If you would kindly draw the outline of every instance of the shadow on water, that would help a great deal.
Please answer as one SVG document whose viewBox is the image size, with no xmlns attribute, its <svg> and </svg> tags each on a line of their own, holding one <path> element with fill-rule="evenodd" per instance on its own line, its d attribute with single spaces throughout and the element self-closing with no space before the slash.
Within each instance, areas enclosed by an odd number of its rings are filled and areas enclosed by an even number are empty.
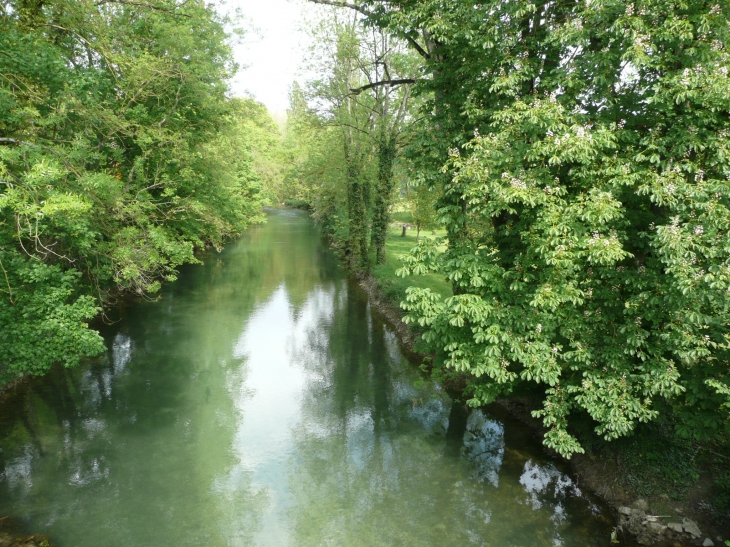
<svg viewBox="0 0 730 547">
<path fill-rule="evenodd" d="M 75 370 L 56 368 L 45 378 L 22 385 L 0 405 L 0 515 L 11 515 L 29 531 L 49 534 L 61 546 L 346 546 L 609 546 L 611 513 L 578 487 L 565 469 L 545 457 L 524 428 L 498 412 L 471 411 L 454 402 L 437 386 L 423 381 L 402 353 L 393 331 L 373 312 L 363 292 L 345 274 L 306 216 L 294 211 L 270 211 L 268 224 L 253 228 L 221 253 L 204 253 L 204 266 L 184 267 L 178 282 L 165 287 L 158 303 L 138 302 L 126 306 L 118 323 L 102 329 L 108 348 L 104 356 Z"/>
</svg>

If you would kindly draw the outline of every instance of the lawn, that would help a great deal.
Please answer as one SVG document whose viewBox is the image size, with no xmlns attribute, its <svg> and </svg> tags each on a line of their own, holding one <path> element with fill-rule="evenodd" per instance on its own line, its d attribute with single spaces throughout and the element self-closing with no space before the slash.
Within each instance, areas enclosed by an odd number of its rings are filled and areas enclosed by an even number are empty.
<svg viewBox="0 0 730 547">
<path fill-rule="evenodd" d="M 388 300 L 397 305 L 405 298 L 405 290 L 410 286 L 429 289 L 440 294 L 445 298 L 452 295 L 451 284 L 442 275 L 430 274 L 419 276 L 415 275 L 404 278 L 397 277 L 395 273 L 402 265 L 401 256 L 409 252 L 417 244 L 415 230 L 409 229 L 406 237 L 401 237 L 401 227 L 396 225 L 390 227 L 386 241 L 386 250 L 387 260 L 386 264 L 375 266 L 372 271 L 373 275 L 378 281 L 379 286 Z M 437 230 L 434 236 L 430 230 L 421 231 L 421 238 L 445 237 L 446 233 L 442 230 Z"/>
</svg>

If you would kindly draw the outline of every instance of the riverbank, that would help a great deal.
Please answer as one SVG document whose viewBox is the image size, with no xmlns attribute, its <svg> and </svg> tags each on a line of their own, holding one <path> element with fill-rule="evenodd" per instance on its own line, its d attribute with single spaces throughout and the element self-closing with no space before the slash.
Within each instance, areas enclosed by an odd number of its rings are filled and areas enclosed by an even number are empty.
<svg viewBox="0 0 730 547">
<path fill-rule="evenodd" d="M 594 437 L 587 422 L 585 431 L 577 432 L 586 451 L 584 455 L 576 455 L 569 462 L 580 484 L 589 489 L 616 510 L 616 533 L 634 535 L 642 545 L 724 545 L 730 537 L 730 460 L 713 447 L 678 439 L 673 433 L 673 423 L 659 422 L 642 425 L 633 436 L 609 443 Z M 372 303 L 390 322 L 409 351 L 419 354 L 418 331 L 401 322 L 403 314 L 399 305 L 408 286 L 428 287 L 446 297 L 452 295 L 448 281 L 433 274 L 402 279 L 394 274 L 400 266 L 399 257 L 416 244 L 415 234 L 402 237 L 400 226 L 391 226 L 386 243 L 387 263 L 373 268 L 371 276 L 360 279 L 360 285 L 369 295 Z M 531 412 L 539 406 L 533 397 L 522 394 L 496 402 L 532 429 L 541 442 L 545 431 L 541 420 L 533 418 Z M 466 383 L 459 375 L 438 372 L 451 390 L 462 391 Z M 428 369 L 431 357 L 421 352 L 419 358 Z M 552 457 L 560 457 L 551 451 Z"/>
<path fill-rule="evenodd" d="M 50 542 L 50 536 L 42 534 L 26 535 L 21 532 L 18 524 L 13 521 L 10 517 L 2 517 L 0 520 L 0 547 L 53 547 L 53 543 Z"/>
</svg>

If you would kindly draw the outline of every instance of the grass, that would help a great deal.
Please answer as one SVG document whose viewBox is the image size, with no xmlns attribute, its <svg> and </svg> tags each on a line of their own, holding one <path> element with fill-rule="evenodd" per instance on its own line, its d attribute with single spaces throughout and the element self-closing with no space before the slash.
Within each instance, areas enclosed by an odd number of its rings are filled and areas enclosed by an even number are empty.
<svg viewBox="0 0 730 547">
<path fill-rule="evenodd" d="M 407 211 L 394 211 L 392 214 L 392 218 L 394 222 L 413 224 L 413 217 L 411 212 L 406 210 Z"/>
<path fill-rule="evenodd" d="M 386 252 L 387 260 L 385 264 L 373 267 L 372 274 L 377 280 L 380 289 L 388 300 L 396 306 L 405 298 L 405 292 L 408 287 L 428 288 L 444 297 L 452 296 L 451 285 L 443 276 L 435 274 L 429 274 L 421 276 L 410 276 L 406 278 L 397 277 L 395 273 L 402 265 L 401 256 L 406 254 L 417 244 L 415 230 L 408 230 L 406 237 L 401 237 L 401 227 L 392 225 L 389 229 L 386 241 Z M 445 236 L 445 231 L 441 230 L 434 235 L 429 231 L 422 231 L 420 238 L 432 238 Z"/>
</svg>

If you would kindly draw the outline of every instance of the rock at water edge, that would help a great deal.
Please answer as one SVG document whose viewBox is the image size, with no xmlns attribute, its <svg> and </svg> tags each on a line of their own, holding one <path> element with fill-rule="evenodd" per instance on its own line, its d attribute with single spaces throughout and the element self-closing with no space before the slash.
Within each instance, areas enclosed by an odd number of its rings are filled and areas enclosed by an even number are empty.
<svg viewBox="0 0 730 547">
<path fill-rule="evenodd" d="M 683 528 L 681 523 L 675 522 L 669 522 L 667 525 L 668 528 L 673 531 L 678 533 L 682 533 L 683 532 Z"/>
<path fill-rule="evenodd" d="M 703 543 L 702 546 L 705 547 L 714 547 L 714 543 L 710 538 L 706 538 Z"/>
<path fill-rule="evenodd" d="M 696 523 L 690 519 L 684 518 L 682 522 L 683 527 L 685 532 L 686 532 L 693 536 L 693 537 L 698 538 L 701 536 L 701 532 Z"/>
</svg>

